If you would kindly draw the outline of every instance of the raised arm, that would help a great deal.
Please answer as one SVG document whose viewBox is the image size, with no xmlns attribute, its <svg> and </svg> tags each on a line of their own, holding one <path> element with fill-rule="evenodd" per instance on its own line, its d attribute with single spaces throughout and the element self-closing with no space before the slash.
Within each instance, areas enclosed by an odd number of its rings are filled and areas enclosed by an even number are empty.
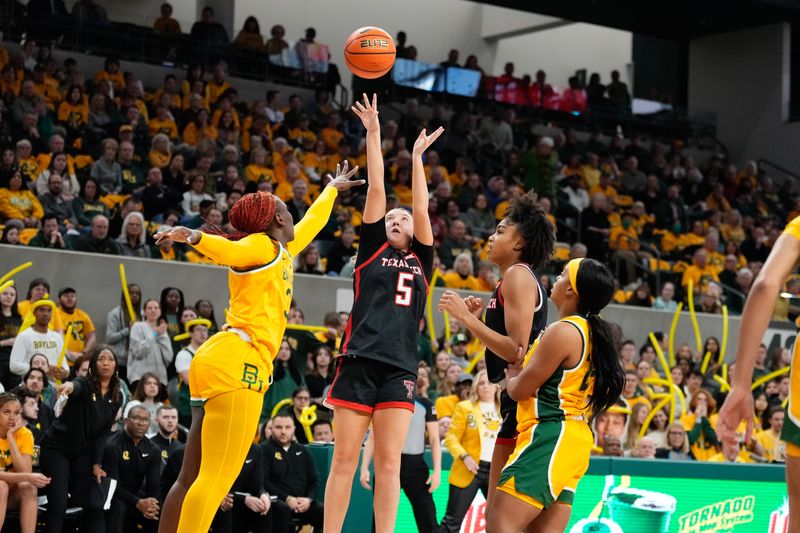
<svg viewBox="0 0 800 533">
<path fill-rule="evenodd" d="M 279 250 L 276 244 L 265 234 L 256 234 L 250 235 L 238 241 L 231 241 L 224 237 L 205 233 L 179 226 L 177 226 L 169 230 L 154 235 L 157 244 L 164 240 L 168 239 L 178 243 L 187 243 L 218 264 L 238 268 L 245 268 L 264 265 L 269 263 L 276 258 Z"/>
<path fill-rule="evenodd" d="M 800 241 L 792 234 L 784 233 L 777 240 L 767 260 L 758 275 L 747 298 L 742 317 L 731 390 L 719 413 L 716 432 L 720 439 L 730 445 L 737 439 L 736 430 L 743 419 L 747 422 L 746 441 L 750 439 L 754 422 L 753 398 L 751 388 L 755 358 L 759 344 L 769 323 L 774 305 L 784 283 L 795 267 L 800 256 Z"/>
<path fill-rule="evenodd" d="M 384 179 L 384 163 L 381 148 L 380 123 L 378 118 L 377 101 L 377 95 L 374 93 L 371 104 L 366 94 L 363 94 L 363 103 L 355 102 L 351 109 L 361 120 L 367 132 L 366 137 L 368 184 L 368 188 L 363 218 L 363 223 L 373 223 L 382 219 L 386 211 L 386 201 Z"/>
<path fill-rule="evenodd" d="M 333 208 L 334 202 L 339 192 L 364 184 L 365 180 L 349 180 L 358 170 L 358 166 L 350 170 L 346 160 L 341 164 L 337 164 L 336 177 L 329 177 L 330 181 L 323 191 L 310 207 L 301 221 L 295 225 L 295 238 L 287 244 L 287 249 L 293 257 L 304 249 L 315 239 L 317 235 L 328 222 Z"/>
<path fill-rule="evenodd" d="M 429 136 L 423 128 L 413 146 L 412 167 L 412 189 L 413 205 L 412 214 L 414 235 L 417 241 L 424 245 L 431 246 L 434 242 L 428 209 L 429 196 L 422 159 L 422 155 L 428 147 L 432 145 L 445 130 L 441 127 Z"/>
</svg>

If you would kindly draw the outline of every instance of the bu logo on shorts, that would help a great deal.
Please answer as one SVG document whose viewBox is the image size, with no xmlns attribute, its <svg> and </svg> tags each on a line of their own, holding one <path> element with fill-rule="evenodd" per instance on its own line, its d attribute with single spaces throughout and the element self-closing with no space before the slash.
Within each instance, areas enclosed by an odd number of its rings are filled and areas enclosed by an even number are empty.
<svg viewBox="0 0 800 533">
<path fill-rule="evenodd" d="M 241 380 L 243 383 L 247 384 L 247 388 L 253 390 L 257 385 L 257 392 L 261 392 L 263 387 L 263 380 L 259 379 L 258 375 L 259 371 L 258 367 L 252 364 L 244 363 L 243 374 Z"/>
<path fill-rule="evenodd" d="M 414 381 L 408 380 L 404 380 L 403 383 L 407 390 L 407 399 L 412 400 L 414 395 L 415 387 L 416 383 Z"/>
</svg>

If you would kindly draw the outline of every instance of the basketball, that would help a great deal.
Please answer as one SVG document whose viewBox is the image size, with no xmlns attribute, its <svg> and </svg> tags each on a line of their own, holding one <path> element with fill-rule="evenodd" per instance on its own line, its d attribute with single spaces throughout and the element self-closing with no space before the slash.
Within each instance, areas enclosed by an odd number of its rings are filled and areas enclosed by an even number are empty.
<svg viewBox="0 0 800 533">
<path fill-rule="evenodd" d="M 388 72 L 393 66 L 396 54 L 395 43 L 391 36 L 384 30 L 376 27 L 363 27 L 353 32 L 346 40 L 344 54 L 346 63 L 352 73 L 362 78 L 371 79 L 379 78 Z"/>
</svg>

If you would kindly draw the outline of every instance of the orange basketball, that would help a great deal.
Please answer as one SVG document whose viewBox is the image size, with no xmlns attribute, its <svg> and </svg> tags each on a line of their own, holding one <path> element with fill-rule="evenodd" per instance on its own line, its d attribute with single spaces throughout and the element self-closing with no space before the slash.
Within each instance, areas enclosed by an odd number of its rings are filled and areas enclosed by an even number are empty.
<svg viewBox="0 0 800 533">
<path fill-rule="evenodd" d="M 375 27 L 363 27 L 353 32 L 346 40 L 344 54 L 347 67 L 357 76 L 368 79 L 372 79 L 380 77 L 387 73 L 393 66 L 396 55 L 395 43 L 390 35 L 382 29 Z"/>
</svg>

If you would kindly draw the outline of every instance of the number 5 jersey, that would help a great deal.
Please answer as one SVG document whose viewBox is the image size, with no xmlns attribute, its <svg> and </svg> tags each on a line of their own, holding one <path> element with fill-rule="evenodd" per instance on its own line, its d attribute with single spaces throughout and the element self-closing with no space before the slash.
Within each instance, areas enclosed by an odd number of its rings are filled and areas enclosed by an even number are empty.
<svg viewBox="0 0 800 533">
<path fill-rule="evenodd" d="M 391 247 L 387 241 L 384 218 L 374 223 L 362 224 L 359 248 L 354 273 L 354 300 L 351 313 L 341 343 L 341 355 L 366 358 L 384 362 L 417 374 L 418 360 L 416 339 L 419 331 L 419 324 L 424 315 L 434 256 L 433 246 L 425 245 L 413 238 L 408 250 L 399 250 Z"/>
</svg>

